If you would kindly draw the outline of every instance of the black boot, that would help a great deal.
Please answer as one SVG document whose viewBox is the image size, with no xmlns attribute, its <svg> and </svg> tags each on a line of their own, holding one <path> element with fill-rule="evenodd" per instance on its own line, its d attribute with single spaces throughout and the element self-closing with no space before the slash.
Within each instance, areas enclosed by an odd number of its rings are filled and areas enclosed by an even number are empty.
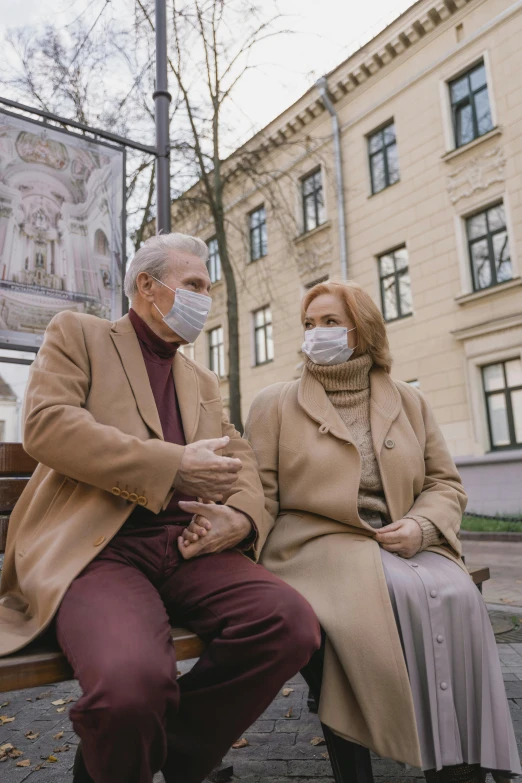
<svg viewBox="0 0 522 783">
<path fill-rule="evenodd" d="M 73 771 L 73 783 L 94 783 L 86 768 L 83 755 L 81 743 L 80 741 L 77 749 L 74 762 Z"/>
</svg>

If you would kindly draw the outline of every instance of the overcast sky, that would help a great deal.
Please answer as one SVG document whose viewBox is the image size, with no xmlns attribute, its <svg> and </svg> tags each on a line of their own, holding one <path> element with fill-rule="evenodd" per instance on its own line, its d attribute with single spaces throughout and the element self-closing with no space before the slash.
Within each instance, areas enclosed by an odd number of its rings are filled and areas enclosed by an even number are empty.
<svg viewBox="0 0 522 783">
<path fill-rule="evenodd" d="M 253 71 L 242 84 L 236 98 L 253 131 L 262 127 L 292 103 L 320 76 L 340 63 L 359 46 L 363 44 L 412 4 L 412 0 L 365 0 L 359 3 L 352 0 L 279 0 L 279 8 L 287 16 L 285 27 L 294 31 L 293 35 L 283 35 L 272 40 L 264 52 L 265 63 L 260 71 Z M 88 7 L 88 15 L 97 15 L 105 0 L 0 0 L 0 36 L 7 28 L 28 25 L 40 27 L 50 20 L 59 25 L 66 25 Z"/>
</svg>

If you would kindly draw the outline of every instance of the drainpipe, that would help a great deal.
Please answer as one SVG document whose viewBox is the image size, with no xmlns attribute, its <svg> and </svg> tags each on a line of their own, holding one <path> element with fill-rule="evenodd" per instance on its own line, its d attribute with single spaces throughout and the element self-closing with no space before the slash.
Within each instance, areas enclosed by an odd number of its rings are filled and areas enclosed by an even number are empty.
<svg viewBox="0 0 522 783">
<path fill-rule="evenodd" d="M 328 93 L 328 83 L 326 77 L 324 76 L 317 81 L 315 85 L 319 92 L 324 104 L 331 116 L 332 120 L 336 177 L 336 193 L 338 214 L 340 257 L 340 266 L 342 278 L 346 280 L 348 276 L 347 245 L 347 239 L 345 213 L 345 204 L 341 144 L 341 134 L 338 116 Z"/>
</svg>

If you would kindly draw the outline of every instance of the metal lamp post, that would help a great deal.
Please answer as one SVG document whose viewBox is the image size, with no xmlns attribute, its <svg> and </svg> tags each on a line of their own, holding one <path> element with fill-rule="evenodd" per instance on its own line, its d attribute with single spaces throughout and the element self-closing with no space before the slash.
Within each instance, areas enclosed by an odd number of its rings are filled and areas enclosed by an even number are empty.
<svg viewBox="0 0 522 783">
<path fill-rule="evenodd" d="M 167 66 L 167 23 L 166 0 L 155 0 L 156 71 L 156 82 L 153 97 L 155 104 L 156 145 L 156 188 L 157 206 L 156 233 L 169 233 L 171 229 L 170 167 L 169 110 L 171 95 L 168 89 Z"/>
</svg>

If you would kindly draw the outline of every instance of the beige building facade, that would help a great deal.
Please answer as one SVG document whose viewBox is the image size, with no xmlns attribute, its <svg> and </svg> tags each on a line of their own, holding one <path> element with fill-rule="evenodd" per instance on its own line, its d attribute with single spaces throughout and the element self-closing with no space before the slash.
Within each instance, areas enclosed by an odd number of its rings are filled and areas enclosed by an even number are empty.
<svg viewBox="0 0 522 783">
<path fill-rule="evenodd" d="M 230 162 L 231 182 L 227 191 L 228 242 L 236 272 L 240 307 L 242 405 L 244 416 L 257 392 L 269 384 L 298 377 L 302 361 L 299 304 L 304 290 L 318 280 L 345 275 L 363 286 L 379 304 L 386 319 L 394 360 L 393 377 L 417 384 L 432 405 L 470 495 L 470 511 L 491 514 L 522 514 L 522 0 L 421 0 L 327 76 L 327 94 L 317 85 L 249 142 Z M 209 243 L 214 305 L 206 331 L 192 349 L 196 359 L 215 370 L 222 378 L 223 395 L 227 396 L 226 292 L 210 221 L 182 201 L 173 205 L 173 227 L 196 234 Z M 232 174 L 238 158 L 243 166 Z"/>
</svg>

